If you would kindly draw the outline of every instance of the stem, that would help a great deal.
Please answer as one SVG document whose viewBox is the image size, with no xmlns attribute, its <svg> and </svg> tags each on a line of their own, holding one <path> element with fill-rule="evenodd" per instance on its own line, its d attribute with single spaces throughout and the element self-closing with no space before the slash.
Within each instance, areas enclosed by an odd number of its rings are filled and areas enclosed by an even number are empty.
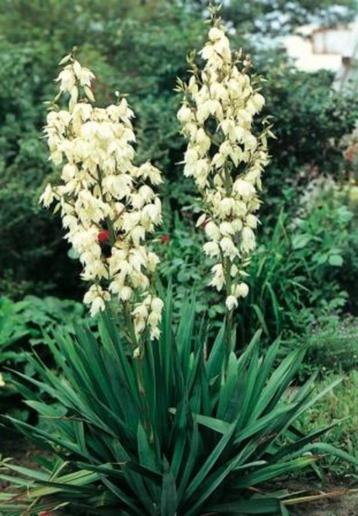
<svg viewBox="0 0 358 516">
<path fill-rule="evenodd" d="M 130 306 L 128 302 L 123 302 L 124 308 L 124 312 L 127 328 L 128 326 L 130 340 L 133 349 L 131 350 L 134 351 L 138 346 L 138 341 L 136 336 L 134 327 L 131 315 L 131 311 Z"/>
<path fill-rule="evenodd" d="M 230 354 L 232 350 L 232 339 L 233 317 L 233 310 L 229 310 L 231 311 L 227 311 L 225 318 L 224 340 L 225 342 L 225 357 L 223 373 L 223 376 L 226 380 L 227 376 Z"/>
<path fill-rule="evenodd" d="M 224 326 L 225 324 L 224 332 L 225 354 L 224 364 L 223 371 L 223 377 L 226 378 L 227 376 L 228 367 L 230 354 L 232 350 L 232 339 L 233 317 L 233 308 L 231 311 L 227 310 L 225 317 Z M 228 297 L 231 293 L 231 263 L 229 258 L 225 258 L 222 254 L 222 264 L 224 276 L 225 277 L 226 297 Z"/>
<path fill-rule="evenodd" d="M 138 389 L 143 406 L 143 410 L 144 416 L 143 421 L 143 425 L 148 434 L 149 438 L 152 434 L 152 428 L 150 420 L 150 409 L 146 395 L 144 379 L 144 355 L 145 349 L 143 337 L 141 338 L 136 336 L 135 330 L 131 314 L 130 306 L 128 302 L 124 302 L 124 312 L 126 323 L 129 329 L 129 335 L 132 346 L 132 352 L 139 348 L 139 355 L 133 357 L 136 378 Z"/>
<path fill-rule="evenodd" d="M 146 392 L 145 393 L 144 380 L 144 371 L 143 362 L 144 356 L 144 351 L 143 349 L 143 354 L 141 350 L 141 356 L 135 359 L 137 378 L 138 387 L 140 395 L 143 397 L 144 405 L 146 409 L 148 408 L 145 396 Z"/>
<path fill-rule="evenodd" d="M 225 320 L 224 338 L 226 351 L 224 364 L 223 375 L 226 380 L 230 355 L 232 348 L 233 315 L 234 309 L 229 310 L 226 311 Z M 221 252 L 222 266 L 225 279 L 226 294 L 226 298 L 232 294 L 231 290 L 232 286 L 231 271 L 232 263 L 229 257 L 225 258 Z M 231 175 L 231 165 L 227 164 L 224 168 L 224 188 L 228 197 L 232 196 L 233 181 Z"/>
<path fill-rule="evenodd" d="M 137 349 L 139 349 L 139 356 L 133 356 L 133 360 L 137 384 L 141 402 L 142 402 L 143 412 L 143 426 L 150 440 L 152 435 L 153 435 L 150 417 L 150 408 L 146 394 L 144 378 L 144 354 L 145 350 L 144 339 L 136 336 L 129 303 L 124 303 L 124 311 L 126 323 L 129 329 L 129 335 L 132 346 L 132 352 Z"/>
<path fill-rule="evenodd" d="M 111 246 L 112 248 L 116 240 L 115 230 L 114 229 L 113 224 L 109 217 L 106 218 L 106 223 L 108 228 L 109 234 L 109 242 Z"/>
<path fill-rule="evenodd" d="M 148 435 L 149 441 L 151 440 L 153 433 L 150 415 L 151 415 L 151 411 L 149 403 L 146 394 L 144 378 L 144 360 L 145 346 L 143 340 L 138 343 L 140 351 L 140 355 L 133 358 L 134 362 L 135 369 L 138 388 L 143 408 L 143 426 Z"/>
</svg>

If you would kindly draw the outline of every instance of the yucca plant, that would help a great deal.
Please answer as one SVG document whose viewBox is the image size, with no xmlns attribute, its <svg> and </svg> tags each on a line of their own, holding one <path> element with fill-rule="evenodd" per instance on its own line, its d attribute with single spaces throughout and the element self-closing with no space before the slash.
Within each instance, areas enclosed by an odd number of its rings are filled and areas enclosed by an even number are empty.
<svg viewBox="0 0 358 516">
<path fill-rule="evenodd" d="M 76 337 L 62 333 L 47 339 L 61 374 L 57 375 L 35 357 L 28 357 L 41 379 L 37 380 L 20 373 L 17 387 L 46 424 L 35 427 L 8 417 L 8 421 L 43 448 L 51 452 L 52 461 L 42 462 L 42 470 L 34 471 L 3 461 L 2 479 L 10 481 L 11 487 L 1 498 L 1 512 L 12 514 L 37 514 L 42 510 L 57 510 L 65 514 L 181 515 L 190 516 L 205 514 L 287 514 L 288 494 L 271 494 L 267 482 L 287 476 L 315 463 L 322 454 L 332 453 L 344 459 L 353 460 L 347 454 L 316 440 L 329 428 L 322 428 L 304 436 L 294 425 L 302 413 L 334 385 L 311 398 L 313 378 L 297 389 L 292 384 L 305 352 L 301 349 L 293 351 L 275 368 L 280 342 L 275 342 L 264 355 L 260 354 L 258 334 L 239 358 L 231 352 L 226 375 L 222 375 L 225 349 L 223 328 L 210 346 L 206 338 L 206 325 L 202 323 L 200 332 L 194 332 L 194 306 L 189 301 L 183 309 L 177 329 L 173 331 L 171 300 L 167 298 L 162 325 L 162 336 L 157 344 L 148 343 L 143 364 L 141 385 L 136 381 L 137 365 L 125 343 L 120 337 L 115 318 L 109 309 L 100 317 L 98 339 L 87 327 L 77 327 Z"/>
<path fill-rule="evenodd" d="M 36 515 L 41 511 L 57 511 L 63 514 L 193 516 L 208 514 L 287 514 L 287 507 L 295 501 L 281 492 L 274 494 L 268 483 L 314 464 L 326 452 L 354 462 L 347 454 L 316 440 L 327 428 L 304 435 L 295 427 L 299 416 L 330 388 L 312 397 L 313 378 L 299 388 L 292 386 L 305 351 L 301 348 L 278 361 L 279 341 L 261 355 L 258 333 L 239 357 L 235 353 L 234 309 L 249 292 L 244 269 L 254 248 L 262 170 L 267 162 L 268 125 L 255 137 L 253 119 L 265 101 L 247 74 L 249 64 L 239 53 L 231 54 L 224 27 L 214 12 L 207 43 L 199 54 L 206 63 L 201 73 L 191 61 L 193 75 L 187 84 L 179 83 L 184 99 L 178 115 L 189 143 L 185 158 L 185 173 L 194 177 L 203 205 L 198 225 L 204 225 L 208 240 L 203 249 L 214 261 L 211 285 L 225 294 L 225 321 L 213 342 L 206 324 L 195 324 L 195 301 L 185 303 L 177 326 L 173 319 L 171 293 L 163 304 L 153 275 L 158 261 L 145 237 L 161 222 L 160 200 L 152 189 L 161 180 L 159 171 L 148 162 L 138 167 L 133 164 L 135 138 L 131 121 L 133 114 L 125 98 L 105 108 L 96 107 L 92 89 L 93 74 L 70 54 L 64 58 L 59 78 L 60 91 L 49 111 L 46 130 L 53 164 L 62 168 L 60 184 L 48 185 L 41 199 L 47 207 L 54 201 L 62 216 L 68 239 L 85 267 L 82 276 L 91 285 L 83 300 L 99 318 L 97 331 L 82 325 L 74 332 L 57 331 L 46 339 L 57 367 L 52 371 L 37 356 L 28 356 L 36 377 L 18 373 L 17 387 L 31 408 L 38 412 L 43 424 L 35 427 L 7 416 L 6 420 L 50 453 L 50 459 L 42 460 L 40 470 L 25 469 L 5 460 L 0 478 L 11 483 L 7 492 L 0 495 L 2 513 Z M 70 101 L 61 109 L 61 97 Z"/>
</svg>

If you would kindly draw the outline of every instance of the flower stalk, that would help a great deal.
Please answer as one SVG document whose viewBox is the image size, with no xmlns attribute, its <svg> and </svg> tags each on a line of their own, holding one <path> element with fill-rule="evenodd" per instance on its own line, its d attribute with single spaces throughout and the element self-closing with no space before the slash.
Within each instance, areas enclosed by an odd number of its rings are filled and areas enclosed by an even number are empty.
<svg viewBox="0 0 358 516">
<path fill-rule="evenodd" d="M 255 230 L 260 222 L 256 213 L 260 205 L 261 174 L 268 162 L 267 137 L 272 135 L 268 122 L 264 121 L 260 130 L 256 130 L 255 116 L 262 110 L 265 101 L 259 90 L 258 80 L 249 78 L 250 61 L 242 57 L 241 52 L 232 53 L 223 23 L 213 9 L 207 44 L 198 54 L 204 65 L 200 68 L 194 55 L 189 56 L 191 76 L 187 83 L 178 80 L 178 90 L 183 94 L 183 101 L 177 115 L 187 144 L 184 160 L 184 175 L 193 178 L 200 196 L 202 213 L 197 222 L 197 226 L 204 227 L 207 240 L 204 246 L 204 252 L 212 261 L 210 285 L 225 294 L 226 315 L 225 320 L 225 331 L 228 356 L 231 350 L 233 313 L 240 299 L 247 296 L 249 289 L 245 281 L 251 254 L 256 244 Z"/>
<path fill-rule="evenodd" d="M 143 358 L 145 338 L 148 332 L 151 339 L 158 339 L 160 332 L 159 327 L 163 303 L 156 294 L 152 278 L 159 260 L 156 254 L 150 250 L 146 242 L 148 235 L 152 234 L 161 222 L 162 218 L 160 199 L 153 189 L 162 182 L 160 171 L 147 161 L 140 166 L 134 165 L 135 153 L 134 147 L 135 137 L 132 122 L 134 115 L 125 98 L 117 95 L 117 103 L 103 108 L 96 106 L 93 88 L 94 73 L 84 67 L 70 54 L 61 61 L 62 69 L 58 77 L 59 93 L 50 105 L 45 132 L 49 146 L 51 162 L 61 171 L 58 184 L 48 184 L 40 200 L 47 208 L 54 203 L 56 211 L 60 211 L 67 239 L 78 256 L 83 268 L 82 277 L 90 286 L 84 297 L 85 304 L 89 305 L 92 317 L 103 310 L 110 301 L 123 311 L 135 359 Z"/>
</svg>

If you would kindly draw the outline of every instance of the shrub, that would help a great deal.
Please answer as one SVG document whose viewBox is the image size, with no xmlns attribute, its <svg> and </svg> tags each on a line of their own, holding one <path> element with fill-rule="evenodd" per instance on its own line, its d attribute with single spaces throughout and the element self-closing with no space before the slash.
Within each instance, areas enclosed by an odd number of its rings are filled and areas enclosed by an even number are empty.
<svg viewBox="0 0 358 516">
<path fill-rule="evenodd" d="M 143 9 L 138 2 L 119 3 L 114 1 L 103 10 L 103 2 L 79 2 L 75 19 L 70 2 L 52 2 L 52 9 L 44 8 L 42 2 L 27 3 L 18 0 L 7 9 L 5 1 L 0 8 L 0 25 L 4 36 L 0 51 L 0 102 L 1 112 L 0 145 L 1 152 L 0 169 L 0 238 L 7 244 L 0 249 L 0 290 L 16 300 L 30 293 L 39 295 L 54 294 L 63 297 L 79 298 L 82 290 L 74 280 L 79 268 L 67 259 L 68 246 L 62 241 L 58 220 L 53 220 L 37 206 L 40 189 L 50 172 L 41 133 L 44 122 L 43 101 L 51 97 L 53 90 L 52 79 L 59 56 L 70 50 L 78 41 L 82 42 L 82 54 L 86 55 L 86 60 L 103 79 L 95 92 L 100 104 L 116 97 L 109 91 L 119 88 L 125 93 L 131 93 L 138 109 L 137 130 L 141 148 L 140 159 L 147 159 L 148 155 L 162 166 L 175 171 L 182 139 L 177 137 L 177 126 L 175 115 L 178 103 L 173 90 L 178 74 L 185 74 L 184 54 L 202 38 L 202 20 L 188 15 L 185 10 L 165 7 L 161 15 L 162 1 L 152 12 L 152 7 Z M 143 32 L 143 15 L 146 21 Z M 27 232 L 23 229 L 26 222 Z"/>
<path fill-rule="evenodd" d="M 179 100 L 173 91 L 177 76 L 185 77 L 188 70 L 182 56 L 202 42 L 203 16 L 189 6 L 180 8 L 158 0 L 144 6 L 139 2 L 106 2 L 82 0 L 76 3 L 76 17 L 69 1 L 51 2 L 51 10 L 40 1 L 30 2 L 5 0 L 0 5 L 0 26 L 3 37 L 0 47 L 0 97 L 1 117 L 0 140 L 0 237 L 5 244 L 0 251 L 0 290 L 16 300 L 27 294 L 80 298 L 82 291 L 75 279 L 78 269 L 73 262 L 67 262 L 68 247 L 61 241 L 59 223 L 37 208 L 39 188 L 48 177 L 49 169 L 44 147 L 40 137 L 44 119 L 43 101 L 52 96 L 55 62 L 81 40 L 79 53 L 103 80 L 96 90 L 96 97 L 103 103 L 116 99 L 110 91 L 117 89 L 130 94 L 137 111 L 136 129 L 140 145 L 139 160 L 152 158 L 156 165 L 166 170 L 170 183 L 165 191 L 170 198 L 172 209 L 179 210 L 187 203 L 187 183 L 180 178 L 177 164 L 181 159 L 184 143 L 178 135 L 178 125 L 175 116 Z M 324 170 L 336 175 L 342 168 L 342 159 L 335 143 L 352 129 L 352 123 L 357 117 L 357 102 L 353 94 L 332 93 L 332 76 L 326 73 L 305 74 L 288 65 L 283 55 L 273 60 L 262 50 L 255 52 L 256 69 L 267 77 L 264 93 L 267 100 L 267 112 L 275 114 L 275 130 L 278 140 L 270 149 L 273 161 L 267 172 L 266 216 L 284 202 L 289 207 L 296 189 L 305 185 L 308 178 Z M 245 26 L 241 17 L 235 38 L 241 41 Z M 26 230 L 22 226 L 29 220 Z M 250 20 L 256 17 L 249 13 Z"/>
<path fill-rule="evenodd" d="M 200 332 L 194 331 L 194 307 L 189 303 L 184 307 L 178 328 L 174 333 L 170 303 L 168 299 L 162 325 L 162 336 L 156 346 L 147 342 L 145 358 L 141 363 L 133 359 L 118 331 L 115 319 L 108 310 L 99 321 L 99 340 L 86 328 L 78 329 L 75 338 L 62 331 L 56 333 L 49 344 L 61 375 L 56 375 L 35 357 L 29 359 L 41 378 L 40 383 L 25 375 L 17 385 L 28 402 L 50 426 L 47 430 L 30 426 L 20 421 L 13 422 L 19 429 L 55 456 L 52 464 L 35 473 L 7 462 L 2 464 L 15 474 L 10 491 L 1 495 L 3 513 L 25 510 L 31 504 L 31 512 L 59 509 L 68 514 L 114 514 L 120 512 L 131 514 L 195 515 L 209 512 L 250 514 L 256 512 L 258 507 L 266 513 L 278 514 L 285 503 L 285 496 L 276 495 L 263 487 L 264 483 L 307 467 L 317 461 L 319 454 L 334 453 L 348 460 L 350 456 L 316 440 L 326 429 L 315 430 L 304 435 L 296 430 L 297 418 L 328 390 L 332 384 L 314 398 L 310 397 L 312 379 L 300 388 L 288 390 L 300 365 L 304 351 L 296 348 L 277 368 L 272 367 L 278 352 L 278 343 L 274 344 L 265 355 L 260 355 L 257 335 L 240 358 L 231 352 L 226 378 L 222 378 L 222 367 L 225 360 L 224 330 L 220 330 L 212 347 L 207 348 L 204 325 Z M 39 387 L 44 396 L 30 392 L 31 384 Z M 48 401 L 56 401 L 54 409 Z"/>
<path fill-rule="evenodd" d="M 322 182 L 315 186 L 316 196 L 311 193 L 302 205 L 297 216 L 291 222 L 287 214 L 282 213 L 279 217 L 273 232 L 270 228 L 262 237 L 262 246 L 253 257 L 250 275 L 252 284 L 250 296 L 243 307 L 241 324 L 250 328 L 257 326 L 256 318 L 271 338 L 285 332 L 286 336 L 291 332 L 305 333 L 308 325 L 325 314 L 341 312 L 347 301 L 346 284 L 345 279 L 349 265 L 347 258 L 354 235 L 352 231 L 352 212 L 348 209 L 340 191 L 334 186 L 324 190 Z"/>
<path fill-rule="evenodd" d="M 272 232 L 270 230 L 262 238 L 262 244 L 253 258 L 250 270 L 250 283 L 251 291 L 240 312 L 240 324 L 244 332 L 244 341 L 251 337 L 253 329 L 260 325 L 268 336 L 274 338 L 283 333 L 287 337 L 291 332 L 305 334 L 308 326 L 316 318 L 332 312 L 340 312 L 345 304 L 347 295 L 340 284 L 340 268 L 343 264 L 343 256 L 348 244 L 348 232 L 351 213 L 343 206 L 338 206 L 335 212 L 329 199 L 308 213 L 296 227 L 289 228 L 289 217 L 282 212 Z"/>
<path fill-rule="evenodd" d="M 20 349 L 19 343 L 28 342 L 33 345 L 41 343 L 43 334 L 44 328 L 50 329 L 58 325 L 62 325 L 66 323 L 69 325 L 75 321 L 80 320 L 84 315 L 84 308 L 81 304 L 68 300 L 62 300 L 52 297 L 48 297 L 41 299 L 34 296 L 28 296 L 19 302 L 14 302 L 7 298 L 0 298 L 0 341 L 1 361 L 4 362 L 9 359 L 14 360 L 19 353 L 19 349 L 16 350 L 14 344 Z"/>
<path fill-rule="evenodd" d="M 333 313 L 341 313 L 347 302 L 346 289 L 351 291 L 348 307 L 354 306 L 356 296 L 350 279 L 354 273 L 355 257 L 354 253 L 356 236 L 353 226 L 352 212 L 347 208 L 344 194 L 331 183 L 327 190 L 320 181 L 304 197 L 294 217 L 282 211 L 273 225 L 263 227 L 258 240 L 260 245 L 252 257 L 247 282 L 250 287 L 248 297 L 240 302 L 236 319 L 238 323 L 238 339 L 241 347 L 248 343 L 257 329 L 261 328 L 269 341 L 284 333 L 285 340 L 294 334 L 307 336 L 318 319 Z M 208 265 L 199 253 L 204 240 L 202 233 L 194 227 L 194 207 L 192 206 L 180 216 L 175 217 L 173 227 L 167 226 L 164 240 L 156 247 L 161 259 L 160 270 L 166 280 L 175 282 L 175 301 L 178 306 L 189 288 L 197 288 L 198 296 L 197 310 L 207 314 L 214 324 L 219 321 L 223 310 L 217 303 L 218 296 L 207 289 L 206 272 Z"/>
<path fill-rule="evenodd" d="M 308 336 L 306 341 L 308 347 L 306 364 L 304 370 L 312 372 L 318 370 L 322 378 L 328 373 L 335 372 L 337 373 L 348 372 L 357 368 L 358 364 L 358 322 L 356 318 L 352 317 L 340 318 L 332 315 L 325 318 L 323 317 L 310 327 Z M 290 343 L 290 347 L 297 345 L 297 341 Z"/>
<path fill-rule="evenodd" d="M 189 290 L 195 293 L 197 300 L 194 306 L 198 314 L 203 315 L 210 321 L 211 327 L 216 328 L 221 320 L 225 310 L 219 303 L 220 295 L 216 292 L 208 289 L 209 280 L 207 279 L 208 261 L 202 255 L 203 235 L 197 232 L 191 211 L 183 211 L 181 217 L 177 212 L 173 216 L 173 226 L 166 225 L 156 244 L 156 250 L 161 259 L 159 265 L 160 276 L 165 285 L 173 284 L 173 300 L 176 314 L 180 314 L 180 307 L 187 297 Z"/>
<path fill-rule="evenodd" d="M 12 45 L 4 41 L 0 42 L 0 101 L 1 117 L 0 140 L 1 159 L 0 168 L 0 237 L 3 244 L 0 248 L 0 260 L 1 264 L 0 291 L 16 299 L 20 299 L 28 293 L 43 295 L 58 287 L 57 293 L 66 296 L 75 295 L 73 279 L 76 268 L 66 259 L 67 247 L 61 239 L 58 223 L 52 221 L 48 215 L 40 211 L 38 205 L 39 189 L 50 170 L 48 164 L 45 146 L 40 137 L 43 121 L 43 109 L 41 104 L 48 94 L 48 88 L 43 85 L 43 77 L 53 74 L 53 65 L 49 61 L 49 46 L 45 43 L 33 47 Z"/>
<path fill-rule="evenodd" d="M 265 182 L 268 193 L 267 208 L 270 212 L 273 206 L 286 202 L 287 207 L 294 205 L 293 201 L 299 192 L 304 192 L 307 186 L 313 179 L 327 175 L 340 180 L 345 174 L 345 164 L 340 146 L 342 136 L 352 131 L 358 116 L 358 102 L 352 91 L 337 91 L 333 89 L 333 75 L 325 71 L 308 74 L 298 70 L 281 58 L 266 59 L 258 65 L 260 72 L 265 74 L 267 81 L 263 89 L 267 102 L 267 113 L 275 113 L 274 132 L 277 138 L 270 145 L 272 160 Z"/>
<path fill-rule="evenodd" d="M 9 369 L 25 372 L 31 377 L 35 376 L 35 371 L 28 362 L 28 352 L 36 351 L 48 365 L 52 365 L 48 349 L 45 343 L 45 333 L 58 326 L 71 328 L 72 323 L 79 322 L 84 316 L 84 309 L 82 305 L 76 302 L 48 297 L 41 299 L 34 296 L 27 296 L 21 301 L 16 303 L 6 298 L 0 298 L 0 373 L 3 384 L 0 388 L 0 414 L 10 413 L 14 416 L 26 419 L 29 415 L 29 410 L 20 405 L 20 395 L 12 383 L 12 375 Z"/>
</svg>

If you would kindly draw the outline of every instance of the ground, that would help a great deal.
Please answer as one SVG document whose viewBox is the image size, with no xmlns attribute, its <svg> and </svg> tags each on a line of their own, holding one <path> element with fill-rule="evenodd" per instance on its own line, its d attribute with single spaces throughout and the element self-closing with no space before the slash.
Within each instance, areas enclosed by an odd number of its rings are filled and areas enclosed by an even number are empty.
<svg viewBox="0 0 358 516">
<path fill-rule="evenodd" d="M 350 495 L 346 495 L 334 500 L 325 501 L 315 504 L 311 503 L 311 504 L 302 506 L 299 510 L 292 511 L 294 515 L 301 516 L 301 515 L 318 516 L 356 516 L 358 513 L 358 493 Z"/>
</svg>

